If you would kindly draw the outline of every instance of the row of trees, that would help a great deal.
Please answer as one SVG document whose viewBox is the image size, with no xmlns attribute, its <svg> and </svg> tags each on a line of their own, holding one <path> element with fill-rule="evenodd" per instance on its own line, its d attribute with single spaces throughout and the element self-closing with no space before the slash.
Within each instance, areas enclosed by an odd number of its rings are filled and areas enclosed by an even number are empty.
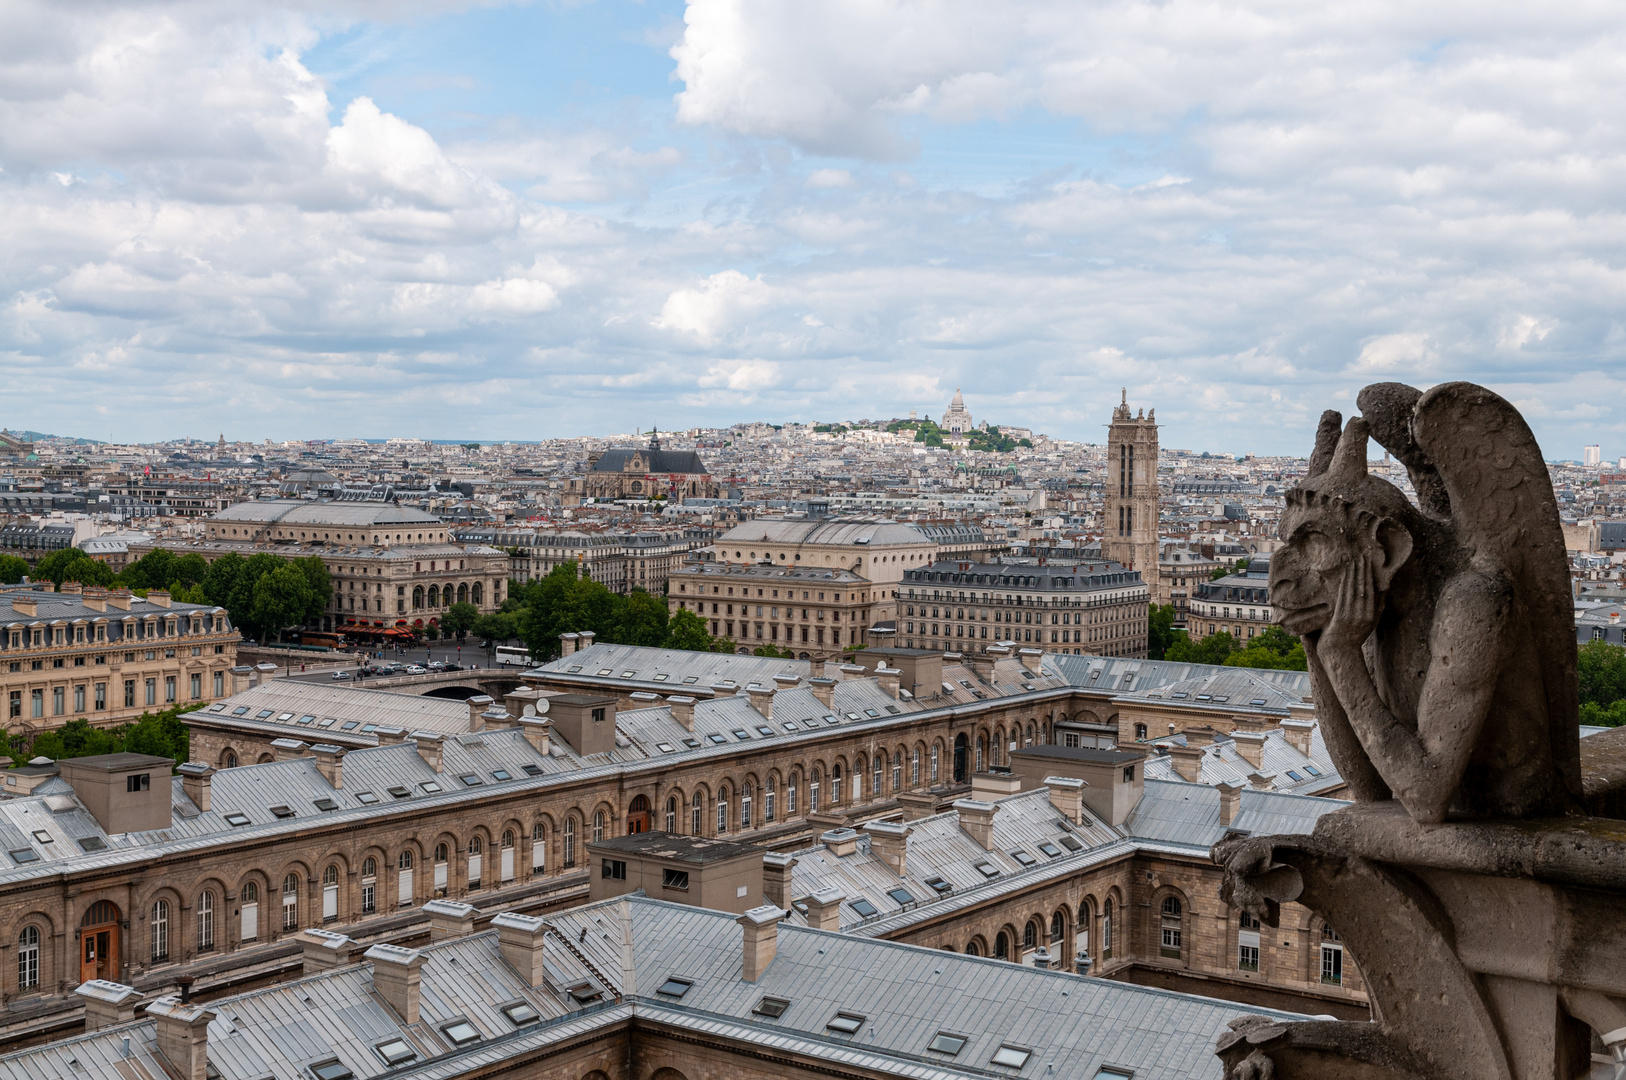
<svg viewBox="0 0 1626 1080">
<path fill-rule="evenodd" d="M 1271 626 L 1255 637 L 1242 641 L 1225 631 L 1194 640 L 1185 631 L 1174 628 L 1175 611 L 1172 605 L 1152 605 L 1149 617 L 1149 655 L 1151 659 L 1264 669 L 1308 670 L 1301 640 L 1279 626 Z"/>
<path fill-rule="evenodd" d="M 224 606 L 236 627 L 247 636 L 267 637 L 320 616 L 332 599 L 330 574 L 319 555 L 287 559 L 264 552 L 245 557 L 233 552 L 210 563 L 197 553 L 178 555 L 158 547 L 115 575 L 110 567 L 77 548 L 67 548 L 42 558 L 31 574 L 33 580 L 51 582 L 58 591 L 64 582 L 75 581 L 88 586 L 125 587 L 142 596 L 152 589 L 166 589 L 180 602 Z"/>
<path fill-rule="evenodd" d="M 124 752 L 138 753 L 171 758 L 179 765 L 189 760 L 189 731 L 179 717 L 198 708 L 202 704 L 190 704 L 155 713 L 148 713 L 134 721 L 108 728 L 93 727 L 83 718 L 76 718 L 61 727 L 29 735 L 15 734 L 8 737 L 10 754 L 15 762 L 25 762 L 37 756 L 46 756 L 52 760 Z"/>
<path fill-rule="evenodd" d="M 1580 647 L 1578 659 L 1580 702 L 1580 720 L 1582 724 L 1605 726 L 1626 726 L 1626 648 L 1599 641 L 1592 641 Z"/>
</svg>

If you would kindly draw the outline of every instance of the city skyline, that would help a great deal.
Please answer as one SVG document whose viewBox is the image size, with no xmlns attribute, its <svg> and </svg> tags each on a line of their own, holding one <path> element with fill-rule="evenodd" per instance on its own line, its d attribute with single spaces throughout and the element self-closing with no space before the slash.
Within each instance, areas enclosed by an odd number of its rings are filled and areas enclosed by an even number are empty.
<svg viewBox="0 0 1626 1080">
<path fill-rule="evenodd" d="M 107 6 L 102 18 L 26 2 L 0 17 L 26 49 L 0 62 L 0 194 L 10 211 L 0 263 L 0 343 L 9 375 L 30 392 L 29 428 L 144 441 L 231 424 L 245 438 L 362 434 L 509 439 L 542 430 L 611 431 L 637 413 L 673 427 L 934 409 L 960 385 L 983 414 L 1076 440 L 1093 439 L 1121 385 L 1197 444 L 1271 454 L 1306 452 L 1320 409 L 1376 379 L 1483 382 L 1515 403 L 1554 457 L 1621 436 L 1621 342 L 1613 258 L 1622 131 L 1609 117 L 1622 20 L 1614 10 L 1460 12 L 1375 5 L 1343 18 L 1312 10 L 1116 4 L 1089 12 L 1037 1 L 1001 13 L 943 0 L 928 11 L 604 2 L 465 8 L 428 3 L 387 15 L 367 6 Z"/>
</svg>

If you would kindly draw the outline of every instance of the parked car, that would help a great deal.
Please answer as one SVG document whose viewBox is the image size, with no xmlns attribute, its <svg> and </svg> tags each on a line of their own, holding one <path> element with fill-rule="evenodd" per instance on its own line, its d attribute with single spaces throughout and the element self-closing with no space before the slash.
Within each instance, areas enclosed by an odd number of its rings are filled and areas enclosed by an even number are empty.
<svg viewBox="0 0 1626 1080">
<path fill-rule="evenodd" d="M 443 664 L 442 669 L 444 671 L 450 672 L 463 670 L 462 666 L 455 662 L 448 661 Z"/>
<path fill-rule="evenodd" d="M 416 675 L 427 674 L 427 669 L 417 664 L 409 665 L 405 670 L 405 674 L 412 675 Z"/>
<path fill-rule="evenodd" d="M 429 671 L 441 671 L 446 670 L 448 665 L 443 661 L 435 660 L 430 662 L 426 665 Z"/>
<path fill-rule="evenodd" d="M 337 680 L 342 680 L 351 678 L 351 673 L 344 670 L 337 670 L 332 673 L 332 679 Z"/>
</svg>

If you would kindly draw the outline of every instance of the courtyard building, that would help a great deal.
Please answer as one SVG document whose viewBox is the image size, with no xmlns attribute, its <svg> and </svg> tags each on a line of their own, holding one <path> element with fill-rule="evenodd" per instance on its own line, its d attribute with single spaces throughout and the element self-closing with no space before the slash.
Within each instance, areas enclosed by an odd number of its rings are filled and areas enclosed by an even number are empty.
<svg viewBox="0 0 1626 1080">
<path fill-rule="evenodd" d="M 1194 638 L 1221 632 L 1229 633 L 1241 644 L 1263 632 L 1275 621 L 1269 597 L 1270 554 L 1252 557 L 1245 571 L 1198 584 L 1191 599 L 1188 629 Z"/>
</svg>

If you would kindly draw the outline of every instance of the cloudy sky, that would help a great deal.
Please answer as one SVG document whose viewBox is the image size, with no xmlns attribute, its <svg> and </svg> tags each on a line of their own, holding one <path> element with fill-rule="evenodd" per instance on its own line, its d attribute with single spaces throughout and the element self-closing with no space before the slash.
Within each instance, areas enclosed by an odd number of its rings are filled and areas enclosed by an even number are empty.
<svg viewBox="0 0 1626 1080">
<path fill-rule="evenodd" d="M 412 436 L 493 440 L 765 420 L 881 417 L 940 410 L 960 385 L 975 416 L 1095 441 L 1120 388 L 1157 411 L 1168 447 L 1304 453 L 1317 415 L 1370 381 L 1485 381 L 1524 407 L 1549 457 L 1578 457 L 1586 442 L 1626 456 L 1626 13 L 1617 2 L 1531 3 L 1045 0 L 648 0 L 502 4 L 0 0 L 0 424 L 98 438 Z"/>
</svg>

